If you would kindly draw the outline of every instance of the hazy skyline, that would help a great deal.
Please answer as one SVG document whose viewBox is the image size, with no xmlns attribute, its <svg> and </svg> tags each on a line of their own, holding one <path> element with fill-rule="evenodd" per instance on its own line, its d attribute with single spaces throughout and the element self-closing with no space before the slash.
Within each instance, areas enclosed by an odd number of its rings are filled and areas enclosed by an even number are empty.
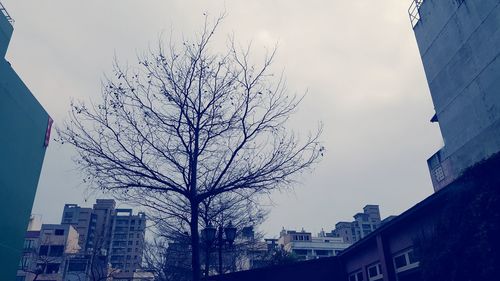
<svg viewBox="0 0 500 281">
<path fill-rule="evenodd" d="M 429 122 L 434 112 L 416 42 L 407 16 L 408 1 L 393 0 L 377 2 L 367 0 L 321 1 L 179 1 L 70 1 L 25 1 L 1 0 L 15 20 L 14 32 L 7 55 L 7 59 L 55 121 L 56 126 L 66 119 L 71 99 L 89 100 L 99 98 L 100 82 L 105 73 L 109 74 L 115 54 L 122 63 L 135 64 L 137 54 L 156 44 L 159 36 L 172 33 L 189 38 L 202 27 L 204 11 L 214 16 L 226 10 L 227 15 L 217 37 L 217 46 L 224 47 L 226 34 L 233 33 L 242 45 L 252 41 L 256 59 L 277 42 L 279 47 L 274 69 L 278 72 L 285 70 L 289 91 L 293 93 L 309 92 L 290 124 L 293 128 L 305 134 L 321 120 L 324 124 L 323 142 L 327 150 L 325 157 L 315 170 L 302 176 L 302 183 L 291 192 L 274 194 L 272 198 L 276 204 L 262 228 L 269 236 L 277 236 L 282 226 L 318 232 L 323 228 L 328 232 L 337 221 L 348 220 L 366 204 L 380 204 L 382 217 L 401 213 L 433 192 L 425 160 L 443 145 L 437 125 Z M 73 149 L 52 141 L 47 151 L 32 213 L 42 214 L 45 223 L 58 223 L 65 203 L 92 205 L 95 195 L 83 202 L 87 193 L 71 160 Z"/>
</svg>

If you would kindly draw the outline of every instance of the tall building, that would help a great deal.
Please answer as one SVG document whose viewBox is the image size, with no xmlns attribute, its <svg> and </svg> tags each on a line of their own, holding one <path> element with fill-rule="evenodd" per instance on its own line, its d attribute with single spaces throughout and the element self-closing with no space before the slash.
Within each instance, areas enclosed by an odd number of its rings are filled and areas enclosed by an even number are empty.
<svg viewBox="0 0 500 281">
<path fill-rule="evenodd" d="M 97 215 L 94 213 L 92 208 L 84 208 L 79 206 L 75 204 L 65 204 L 61 221 L 61 224 L 69 224 L 73 226 L 79 234 L 79 245 L 82 251 L 85 252 L 91 249 L 92 247 L 95 236 L 95 230 L 97 218 Z"/>
<path fill-rule="evenodd" d="M 132 209 L 116 209 L 113 218 L 113 224 L 111 234 L 109 253 L 109 259 L 113 268 L 119 268 L 131 272 L 141 268 L 142 260 L 142 255 L 144 247 L 145 237 L 146 218 L 144 213 L 138 213 L 137 215 L 133 215 Z"/>
<path fill-rule="evenodd" d="M 5 58 L 7 50 L 13 31 L 13 20 L 3 5 L 0 2 L 0 195 L 0 214 L 16 214 L 14 215 L 3 215 L 0 233 L 0 275 L 3 280 L 14 280 L 16 275 L 17 267 L 22 254 L 24 235 L 27 228 L 44 157 L 49 139 L 52 121 L 49 116 Z"/>
<path fill-rule="evenodd" d="M 450 183 L 464 172 L 464 170 L 500 151 L 500 34 L 499 24 L 500 10 L 499 0 L 477 1 L 457 0 L 453 1 L 431 0 L 415 1 L 409 11 L 435 109 L 435 114 L 430 121 L 438 122 L 444 142 L 444 147 L 427 160 L 434 188 L 436 191 Z"/>
<path fill-rule="evenodd" d="M 335 225 L 335 229 L 332 231 L 332 235 L 336 237 L 340 237 L 346 242 L 351 244 L 356 242 L 363 238 L 369 234 L 374 230 L 379 227 L 381 222 L 381 218 L 379 209 L 379 205 L 366 205 L 363 209 L 363 213 L 358 213 L 353 216 L 355 220 L 351 222 L 339 222 Z"/>
<path fill-rule="evenodd" d="M 99 251 L 105 251 L 108 260 L 111 264 L 113 268 L 128 272 L 132 272 L 141 268 L 145 237 L 146 218 L 144 213 L 139 213 L 134 215 L 132 209 L 116 209 L 116 202 L 112 199 L 97 199 L 92 208 L 81 207 L 75 204 L 65 204 L 61 224 L 68 224 L 73 226 L 79 233 L 79 244 L 82 250 L 80 252 L 84 254 L 89 254 Z"/>
</svg>

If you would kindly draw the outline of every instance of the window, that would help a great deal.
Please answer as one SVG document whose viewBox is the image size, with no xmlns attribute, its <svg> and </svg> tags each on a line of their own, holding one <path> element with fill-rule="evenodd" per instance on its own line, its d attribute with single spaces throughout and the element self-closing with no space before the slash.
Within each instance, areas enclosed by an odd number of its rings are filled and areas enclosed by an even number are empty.
<svg viewBox="0 0 500 281">
<path fill-rule="evenodd" d="M 114 237 L 114 239 L 119 240 L 123 240 L 127 239 L 127 236 L 124 234 L 115 234 Z"/>
<path fill-rule="evenodd" d="M 316 250 L 315 253 L 316 251 L 316 255 L 321 256 L 326 256 L 330 255 L 330 251 L 328 250 Z"/>
<path fill-rule="evenodd" d="M 381 270 L 381 265 L 382 264 L 378 263 L 367 267 L 367 271 L 368 279 L 370 281 L 381 280 L 383 279 L 382 268 Z"/>
<path fill-rule="evenodd" d="M 395 255 L 393 259 L 394 259 L 394 265 L 397 273 L 411 269 L 419 266 L 419 262 L 415 256 L 413 249 L 411 249 L 402 253 Z"/>
<path fill-rule="evenodd" d="M 24 241 L 24 250 L 27 251 L 32 250 L 34 247 L 34 241 L 29 239 L 28 239 Z"/>
<path fill-rule="evenodd" d="M 19 263 L 18 268 L 18 269 L 22 270 L 26 270 L 28 267 L 29 261 L 29 257 L 27 256 L 22 256 Z"/>
<path fill-rule="evenodd" d="M 133 245 L 133 241 L 128 241 L 128 245 Z"/>
<path fill-rule="evenodd" d="M 44 245 L 42 246 L 40 246 L 39 253 L 40 256 L 47 256 L 48 252 L 48 246 Z"/>
<path fill-rule="evenodd" d="M 71 261 L 68 266 L 68 271 L 71 272 L 84 272 L 86 269 L 86 262 L 84 261 Z"/>
<path fill-rule="evenodd" d="M 60 264 L 56 263 L 48 263 L 46 268 L 46 272 L 47 274 L 58 273 Z"/>
<path fill-rule="evenodd" d="M 293 252 L 294 254 L 299 255 L 307 255 L 308 253 L 308 251 L 304 249 L 294 249 Z"/>
<path fill-rule="evenodd" d="M 63 255 L 64 250 L 64 246 L 60 245 L 54 245 L 50 247 L 50 249 L 49 256 L 54 257 L 59 257 Z"/>
<path fill-rule="evenodd" d="M 54 234 L 58 236 L 60 236 L 64 235 L 64 229 L 55 229 Z"/>
<path fill-rule="evenodd" d="M 349 274 L 349 281 L 361 281 L 365 280 L 363 278 L 363 273 L 360 269 L 360 271 L 352 272 L 354 273 Z"/>
</svg>

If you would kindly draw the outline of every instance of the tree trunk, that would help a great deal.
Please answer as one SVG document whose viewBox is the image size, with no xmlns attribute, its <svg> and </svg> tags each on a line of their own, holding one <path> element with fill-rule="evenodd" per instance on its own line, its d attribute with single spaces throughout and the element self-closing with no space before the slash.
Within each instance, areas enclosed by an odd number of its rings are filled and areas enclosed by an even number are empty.
<svg viewBox="0 0 500 281">
<path fill-rule="evenodd" d="M 192 201 L 191 206 L 191 220 L 190 225 L 191 235 L 192 257 L 192 265 L 193 281 L 200 281 L 201 277 L 200 258 L 200 245 L 199 241 L 198 222 L 198 213 L 199 211 L 198 204 Z"/>
</svg>

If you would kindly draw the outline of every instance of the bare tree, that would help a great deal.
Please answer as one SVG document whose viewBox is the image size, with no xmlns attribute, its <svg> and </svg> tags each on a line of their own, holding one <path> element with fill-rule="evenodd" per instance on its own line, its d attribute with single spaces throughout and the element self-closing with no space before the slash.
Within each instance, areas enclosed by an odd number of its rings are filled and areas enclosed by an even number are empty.
<svg viewBox="0 0 500 281">
<path fill-rule="evenodd" d="M 275 48 L 267 54 L 261 65 L 250 64 L 250 47 L 241 50 L 230 38 L 228 50 L 221 54 L 213 54 L 209 48 L 215 32 L 222 18 L 218 18 L 212 25 L 207 19 L 201 33 L 194 42 L 183 42 L 180 47 L 170 42 L 166 49 L 163 45 L 141 57 L 137 68 L 124 68 L 115 63 L 113 78 L 107 78 L 103 86 L 101 102 L 88 106 L 82 103 L 72 103 L 70 119 L 63 129 L 58 130 L 61 140 L 75 146 L 79 154 L 76 161 L 86 175 L 86 179 L 93 187 L 113 192 L 117 198 L 133 201 L 164 213 L 188 224 L 191 239 L 193 280 L 200 280 L 199 212 L 202 201 L 226 194 L 248 198 L 282 187 L 288 187 L 294 180 L 294 175 L 305 170 L 318 161 L 323 149 L 318 142 L 321 128 L 301 141 L 284 127 L 286 122 L 297 107 L 302 98 L 287 93 L 283 77 L 273 77 L 268 71 L 275 55 Z"/>
</svg>

